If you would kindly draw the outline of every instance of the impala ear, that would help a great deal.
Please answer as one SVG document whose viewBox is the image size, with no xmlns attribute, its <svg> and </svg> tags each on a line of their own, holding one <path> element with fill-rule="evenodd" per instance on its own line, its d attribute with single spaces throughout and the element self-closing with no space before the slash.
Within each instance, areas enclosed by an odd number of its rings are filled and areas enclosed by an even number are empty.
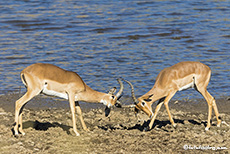
<svg viewBox="0 0 230 154">
<path fill-rule="evenodd" d="M 144 101 L 148 102 L 152 100 L 152 99 L 147 98 L 149 99 L 144 99 Z"/>
<path fill-rule="evenodd" d="M 149 98 L 153 96 L 153 94 L 152 94 L 150 95 L 146 98 L 143 99 L 143 100 L 148 102 L 152 100 L 152 99 Z"/>
<path fill-rule="evenodd" d="M 113 87 L 113 88 L 109 90 L 108 94 L 114 94 L 116 91 L 116 87 Z"/>
<path fill-rule="evenodd" d="M 149 94 L 149 98 L 153 96 L 155 94 L 151 94 L 150 96 Z"/>
</svg>

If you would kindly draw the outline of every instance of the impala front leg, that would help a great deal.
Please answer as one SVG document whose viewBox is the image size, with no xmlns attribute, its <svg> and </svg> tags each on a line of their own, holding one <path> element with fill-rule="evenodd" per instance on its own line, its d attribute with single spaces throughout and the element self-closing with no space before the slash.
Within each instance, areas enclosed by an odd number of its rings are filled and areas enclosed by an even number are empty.
<svg viewBox="0 0 230 154">
<path fill-rule="evenodd" d="M 75 95 L 70 93 L 69 94 L 69 99 L 70 107 L 72 115 L 73 130 L 75 132 L 76 136 L 79 136 L 80 135 L 77 130 L 76 126 L 76 122 L 75 107 Z"/>
<path fill-rule="evenodd" d="M 81 108 L 80 107 L 79 102 L 75 102 L 75 106 L 77 114 L 81 122 L 82 126 L 85 131 L 89 131 L 89 130 L 86 125 L 83 119 L 82 112 Z"/>
<path fill-rule="evenodd" d="M 173 119 L 171 115 L 169 110 L 168 103 L 173 96 L 174 96 L 176 92 L 171 92 L 166 98 L 164 97 L 160 99 L 157 106 L 155 110 L 154 116 L 153 116 L 149 125 L 149 129 L 151 129 L 156 118 L 157 114 L 159 111 L 163 103 L 164 103 L 165 106 L 169 116 L 169 119 L 171 123 L 173 126 L 174 127 L 176 127 L 176 124 L 175 124 Z"/>
<path fill-rule="evenodd" d="M 156 106 L 155 112 L 149 124 L 148 128 L 144 129 L 147 131 L 147 130 L 151 130 L 154 122 L 159 111 L 163 103 L 161 100 L 157 103 L 159 104 Z"/>
<path fill-rule="evenodd" d="M 176 91 L 172 92 L 165 98 L 164 103 L 165 106 L 169 117 L 169 119 L 174 128 L 176 128 L 176 125 L 172 117 L 169 109 L 168 104 L 171 98 L 175 95 Z"/>
</svg>

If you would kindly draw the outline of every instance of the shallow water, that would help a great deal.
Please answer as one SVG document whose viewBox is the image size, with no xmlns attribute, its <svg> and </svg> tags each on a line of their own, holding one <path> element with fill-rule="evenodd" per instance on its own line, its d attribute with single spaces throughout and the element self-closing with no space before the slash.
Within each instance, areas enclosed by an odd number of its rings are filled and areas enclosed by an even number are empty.
<svg viewBox="0 0 230 154">
<path fill-rule="evenodd" d="M 229 95 L 230 74 L 229 71 L 230 62 L 229 58 L 230 40 L 230 3 L 227 1 L 205 0 L 174 1 L 160 0 L 151 2 L 130 0 L 122 1 L 111 1 L 99 0 L 95 1 L 52 0 L 9 0 L 0 2 L 0 86 L 0 95 L 11 91 L 18 92 L 22 85 L 19 74 L 21 70 L 32 63 L 41 62 L 54 64 L 66 69 L 77 72 L 89 86 L 96 90 L 105 91 L 114 86 L 118 86 L 115 78 L 122 77 L 134 83 L 136 95 L 141 95 L 150 90 L 154 83 L 157 75 L 162 69 L 181 61 L 200 61 L 210 66 L 212 70 L 212 77 L 208 89 L 215 97 L 219 97 L 223 95 Z M 198 98 L 202 96 L 193 90 L 189 90 L 180 93 L 174 98 Z M 125 95 L 129 95 L 130 93 L 128 86 L 126 86 Z M 23 87 L 21 91 L 26 91 Z"/>
</svg>

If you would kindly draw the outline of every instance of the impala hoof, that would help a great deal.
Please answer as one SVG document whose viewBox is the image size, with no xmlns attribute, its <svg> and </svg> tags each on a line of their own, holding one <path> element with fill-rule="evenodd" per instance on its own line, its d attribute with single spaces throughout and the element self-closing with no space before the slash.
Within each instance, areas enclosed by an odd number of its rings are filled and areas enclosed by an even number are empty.
<svg viewBox="0 0 230 154">
<path fill-rule="evenodd" d="M 22 134 L 24 136 L 26 133 L 21 129 L 19 129 L 20 134 Z"/>
<path fill-rule="evenodd" d="M 75 132 L 76 136 L 80 136 L 81 135 L 77 132 Z"/>
<path fill-rule="evenodd" d="M 78 134 L 77 132 L 76 136 L 80 136 L 79 132 Z"/>
<path fill-rule="evenodd" d="M 14 137 L 15 135 L 15 137 L 19 136 L 18 130 L 17 132 L 16 130 L 12 128 L 11 130 Z"/>
<path fill-rule="evenodd" d="M 145 132 L 150 131 L 150 127 L 149 126 L 145 126 L 147 127 L 143 127 L 145 128 L 143 129 Z"/>
<path fill-rule="evenodd" d="M 177 124 L 173 124 L 173 128 L 176 129 L 177 128 Z"/>
<path fill-rule="evenodd" d="M 14 135 L 19 135 L 18 131 L 12 130 Z"/>
<path fill-rule="evenodd" d="M 19 135 L 18 133 L 14 133 L 13 136 L 17 138 Z"/>
</svg>

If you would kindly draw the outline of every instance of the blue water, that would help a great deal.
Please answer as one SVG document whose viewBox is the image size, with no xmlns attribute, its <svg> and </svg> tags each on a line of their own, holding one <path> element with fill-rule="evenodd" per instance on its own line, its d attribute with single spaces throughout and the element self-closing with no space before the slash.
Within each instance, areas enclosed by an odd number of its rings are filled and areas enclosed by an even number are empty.
<svg viewBox="0 0 230 154">
<path fill-rule="evenodd" d="M 181 61 L 200 61 L 210 66 L 212 70 L 212 77 L 208 89 L 215 97 L 220 97 L 224 95 L 229 95 L 230 75 L 230 7 L 229 1 L 206 0 L 199 0 L 171 1 L 167 0 L 145 1 L 126 0 L 122 1 L 113 0 L 109 1 L 103 0 L 88 1 L 84 0 L 79 1 L 69 0 L 5 0 L 0 2 L 0 86 L 0 94 L 4 94 L 12 91 L 17 93 L 22 85 L 22 91 L 25 91 L 19 75 L 21 70 L 32 63 L 41 62 L 55 64 L 65 69 L 77 72 L 89 86 L 96 90 L 104 92 L 114 86 L 119 86 L 115 78 L 122 77 L 131 81 L 135 87 L 135 91 L 137 95 L 142 95 L 152 88 L 158 73 L 164 68 Z M 194 90 L 180 92 L 173 98 L 199 98 L 202 96 Z M 124 94 L 129 96 L 130 90 L 126 84 Z"/>
</svg>

